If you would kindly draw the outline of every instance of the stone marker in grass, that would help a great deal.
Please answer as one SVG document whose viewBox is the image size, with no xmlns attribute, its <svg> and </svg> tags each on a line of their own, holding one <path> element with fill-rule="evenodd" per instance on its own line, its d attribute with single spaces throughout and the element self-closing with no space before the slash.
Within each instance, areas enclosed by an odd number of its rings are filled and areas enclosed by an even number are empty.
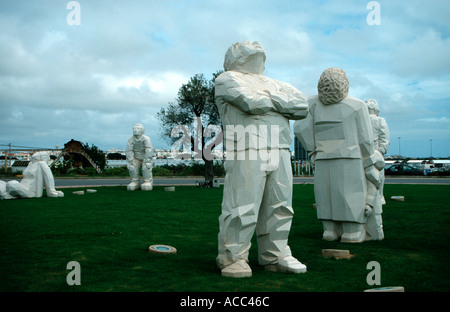
<svg viewBox="0 0 450 312">
<path fill-rule="evenodd" d="M 333 257 L 336 259 L 349 259 L 353 257 L 355 255 L 350 254 L 349 250 L 331 249 L 322 249 L 322 255 L 327 258 L 332 257 Z"/>
</svg>

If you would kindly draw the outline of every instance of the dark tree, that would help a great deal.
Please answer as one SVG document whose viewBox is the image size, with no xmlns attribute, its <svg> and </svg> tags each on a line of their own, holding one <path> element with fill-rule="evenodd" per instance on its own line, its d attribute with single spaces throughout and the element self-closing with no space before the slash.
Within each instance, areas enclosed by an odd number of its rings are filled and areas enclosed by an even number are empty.
<svg viewBox="0 0 450 312">
<path fill-rule="evenodd" d="M 109 160 L 126 160 L 126 155 L 123 155 L 119 153 L 110 153 L 105 157 Z"/>
<path fill-rule="evenodd" d="M 216 141 L 207 146 L 206 143 L 209 143 L 208 138 L 214 137 L 218 133 L 209 134 L 204 132 L 209 126 L 214 125 L 221 126 L 220 118 L 215 103 L 214 93 L 215 79 L 221 72 L 219 71 L 213 74 L 212 80 L 207 80 L 203 74 L 197 74 L 190 78 L 189 82 L 181 86 L 178 92 L 178 96 L 175 103 L 169 103 L 168 108 L 161 108 L 158 117 L 162 124 L 161 130 L 163 135 L 170 144 L 172 144 L 181 138 L 178 136 L 173 137 L 173 130 L 178 126 L 183 126 L 189 129 L 188 137 L 190 141 L 190 148 L 196 155 L 200 154 L 205 164 L 205 181 L 211 185 L 214 177 L 213 168 L 213 160 L 207 152 L 212 150 Z"/>
<path fill-rule="evenodd" d="M 88 143 L 83 144 L 83 148 L 86 153 L 94 162 L 100 169 L 102 171 L 105 169 L 106 165 L 106 153 L 93 144 L 89 145 Z"/>
</svg>

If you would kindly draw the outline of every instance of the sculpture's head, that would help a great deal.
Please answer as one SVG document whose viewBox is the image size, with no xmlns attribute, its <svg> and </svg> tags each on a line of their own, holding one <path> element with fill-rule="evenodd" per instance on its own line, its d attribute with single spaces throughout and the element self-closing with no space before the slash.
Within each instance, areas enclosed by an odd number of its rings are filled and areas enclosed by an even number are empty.
<svg viewBox="0 0 450 312">
<path fill-rule="evenodd" d="M 31 157 L 31 161 L 43 161 L 47 163 L 49 162 L 50 157 L 48 153 L 49 152 L 40 151 L 42 152 L 37 152 L 32 155 Z"/>
<path fill-rule="evenodd" d="M 139 123 L 135 125 L 134 124 L 133 131 L 133 135 L 137 137 L 142 136 L 144 134 L 145 130 L 143 125 Z"/>
<path fill-rule="evenodd" d="M 368 99 L 370 100 L 366 100 L 365 102 L 368 108 L 369 112 L 369 114 L 377 115 L 378 117 L 379 112 L 379 108 L 376 100 L 372 99 Z"/>
<path fill-rule="evenodd" d="M 345 71 L 339 68 L 329 68 L 324 71 L 320 77 L 318 84 L 318 94 L 320 102 L 326 105 L 339 103 L 341 101 L 348 95 L 349 83 L 348 79 L 346 75 Z"/>
<path fill-rule="evenodd" d="M 265 67 L 265 63 L 266 57 L 264 50 L 257 42 L 243 41 L 245 42 L 238 42 L 232 45 L 227 51 L 225 56 L 224 67 L 225 71 L 236 71 L 244 73 L 249 73 L 262 75 L 264 71 Z"/>
</svg>

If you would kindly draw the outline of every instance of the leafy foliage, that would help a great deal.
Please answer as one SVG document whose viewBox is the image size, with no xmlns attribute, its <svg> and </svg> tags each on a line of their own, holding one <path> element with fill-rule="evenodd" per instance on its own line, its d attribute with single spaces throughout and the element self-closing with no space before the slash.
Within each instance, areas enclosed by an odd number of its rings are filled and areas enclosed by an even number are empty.
<svg viewBox="0 0 450 312">
<path fill-rule="evenodd" d="M 102 172 L 105 168 L 106 164 L 106 156 L 105 152 L 101 150 L 96 146 L 92 143 L 90 147 L 88 143 L 84 143 L 83 147 L 85 151 L 90 157 L 99 167 Z"/>
<path fill-rule="evenodd" d="M 193 124 L 197 117 L 201 118 L 203 128 L 210 124 L 220 125 L 221 123 L 217 108 L 215 104 L 214 93 L 215 79 L 222 71 L 214 72 L 212 80 L 207 80 L 203 74 L 197 74 L 190 78 L 189 82 L 180 86 L 176 103 L 170 102 L 167 108 L 161 108 L 157 115 L 161 122 L 161 134 L 165 137 L 168 142 L 172 144 L 177 138 L 172 138 L 171 133 L 173 128 L 178 125 L 184 125 L 191 128 L 191 134 L 193 131 Z"/>
<path fill-rule="evenodd" d="M 52 173 L 56 176 L 68 174 L 81 174 L 88 175 L 97 174 L 97 172 L 92 166 L 90 162 L 81 155 L 76 153 L 69 153 L 64 156 L 63 161 L 59 162 L 54 166 L 52 168 Z M 93 144 L 89 145 L 88 143 L 83 144 L 83 149 L 86 153 L 99 168 L 103 172 L 107 164 L 106 153 Z"/>
<path fill-rule="evenodd" d="M 212 80 L 207 80 L 203 74 L 197 74 L 190 78 L 188 84 L 183 84 L 179 90 L 176 104 L 171 102 L 167 108 L 161 108 L 160 112 L 157 114 L 162 124 L 161 130 L 162 134 L 171 145 L 180 138 L 172 136 L 172 130 L 177 126 L 183 126 L 188 127 L 190 132 L 191 149 L 193 152 L 196 146 L 201 146 L 202 150 L 202 157 L 205 163 L 205 180 L 211 183 L 211 187 L 214 175 L 213 170 L 213 161 L 205 158 L 203 151 L 207 148 L 213 149 L 215 146 L 205 146 L 206 138 L 204 129 L 210 124 L 217 125 L 221 125 L 219 114 L 215 102 L 214 90 L 216 77 L 221 74 L 221 70 L 213 74 Z M 194 123 L 196 128 L 202 131 L 197 132 L 194 128 Z"/>
</svg>

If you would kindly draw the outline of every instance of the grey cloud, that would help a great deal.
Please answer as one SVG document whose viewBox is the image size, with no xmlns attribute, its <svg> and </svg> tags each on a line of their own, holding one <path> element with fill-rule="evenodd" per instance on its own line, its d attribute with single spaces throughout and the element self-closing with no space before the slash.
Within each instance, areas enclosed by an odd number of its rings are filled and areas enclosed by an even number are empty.
<svg viewBox="0 0 450 312">
<path fill-rule="evenodd" d="M 267 54 L 266 75 L 289 82 L 310 96 L 316 93 L 317 80 L 324 69 L 333 66 L 344 67 L 350 78 L 350 91 L 356 97 L 377 99 L 383 114 L 391 121 L 394 136 L 406 136 L 413 120 L 418 120 L 425 136 L 435 135 L 448 142 L 449 135 L 435 129 L 432 122 L 448 120 L 450 115 L 445 106 L 449 99 L 446 85 L 450 78 L 448 53 L 450 32 L 447 20 L 450 10 L 442 1 L 381 2 L 381 26 L 369 26 L 366 22 L 366 1 L 197 1 L 81 1 L 81 26 L 71 26 L 66 23 L 67 1 L 18 1 L 5 1 L 0 12 L 0 106 L 0 143 L 60 145 L 73 138 L 108 148 L 122 146 L 131 134 L 132 124 L 143 122 L 156 147 L 167 145 L 159 136 L 159 121 L 155 118 L 158 110 L 176 98 L 179 87 L 195 74 L 202 73 L 208 77 L 222 66 L 225 52 L 232 43 L 243 40 L 256 40 L 262 44 Z M 409 123 L 404 121 L 404 116 L 408 116 Z"/>
</svg>

